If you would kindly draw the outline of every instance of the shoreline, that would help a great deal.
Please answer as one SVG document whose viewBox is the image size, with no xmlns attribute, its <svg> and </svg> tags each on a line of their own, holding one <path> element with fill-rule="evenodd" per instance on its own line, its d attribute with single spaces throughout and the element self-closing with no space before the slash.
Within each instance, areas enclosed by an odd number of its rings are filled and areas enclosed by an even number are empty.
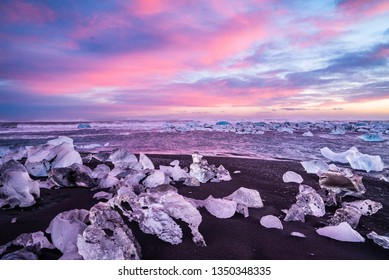
<svg viewBox="0 0 389 280">
<path fill-rule="evenodd" d="M 178 222 L 182 227 L 184 236 L 182 244 L 172 245 L 140 231 L 136 222 L 128 223 L 142 248 L 143 259 L 210 259 L 321 259 L 389 259 L 389 251 L 378 246 L 368 239 L 363 243 L 340 242 L 318 235 L 314 230 L 323 226 L 335 209 L 328 207 L 326 215 L 321 218 L 306 216 L 306 222 L 283 222 L 285 215 L 281 210 L 288 209 L 295 201 L 295 197 L 298 192 L 298 183 L 283 183 L 282 178 L 283 173 L 290 170 L 299 173 L 304 179 L 304 183 L 318 190 L 318 176 L 311 174 L 307 174 L 297 161 L 280 161 L 257 159 L 205 156 L 209 163 L 218 166 L 222 164 L 230 173 L 233 180 L 226 182 L 201 184 L 201 187 L 186 187 L 180 182 L 174 185 L 180 194 L 188 198 L 205 199 L 210 195 L 219 198 L 227 196 L 240 187 L 245 187 L 258 190 L 265 206 L 259 209 L 250 209 L 250 215 L 247 219 L 238 213 L 228 219 L 219 219 L 213 216 L 203 208 L 199 209 L 203 219 L 199 229 L 207 243 L 207 247 L 198 247 L 192 242 L 190 231 L 186 224 Z M 92 198 L 95 191 L 79 188 L 65 188 L 50 190 L 42 190 L 42 194 L 37 204 L 27 209 L 0 210 L 0 225 L 0 245 L 12 240 L 22 232 L 45 231 L 52 218 L 61 212 L 78 208 L 88 209 L 99 201 Z M 363 197 L 381 202 L 385 206 L 374 215 L 362 218 L 356 230 L 364 236 L 373 229 L 379 234 L 389 233 L 389 184 L 369 177 L 364 177 L 363 181 L 368 191 Z M 192 160 L 190 155 L 165 155 L 147 154 L 155 166 L 168 165 L 172 160 L 179 159 L 181 167 L 189 166 Z M 263 228 L 258 220 L 265 215 L 274 215 L 280 218 L 284 227 L 283 230 Z M 59 252 L 44 249 L 41 259 L 55 259 L 61 256 Z M 294 237 L 289 234 L 294 231 L 300 232 L 308 236 L 305 238 Z M 17 222 L 11 225 L 11 219 L 17 216 Z M 86 166 L 93 167 L 96 163 L 92 162 Z M 236 169 L 242 172 L 235 174 Z"/>
</svg>

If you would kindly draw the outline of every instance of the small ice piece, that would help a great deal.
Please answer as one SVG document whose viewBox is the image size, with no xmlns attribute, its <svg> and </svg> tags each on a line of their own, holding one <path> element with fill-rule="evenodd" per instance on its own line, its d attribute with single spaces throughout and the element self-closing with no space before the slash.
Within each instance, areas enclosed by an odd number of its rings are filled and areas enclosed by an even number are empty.
<svg viewBox="0 0 389 280">
<path fill-rule="evenodd" d="M 189 178 L 187 178 L 184 182 L 183 184 L 187 186 L 194 187 L 199 187 L 200 185 L 200 181 L 198 179 L 191 177 Z"/>
<path fill-rule="evenodd" d="M 127 185 L 131 186 L 135 186 L 141 183 L 139 182 L 144 179 L 146 177 L 146 173 L 145 175 L 144 171 L 131 170 L 129 174 L 125 175 L 127 176 L 122 179 L 123 183 L 124 181 Z"/>
<path fill-rule="evenodd" d="M 361 170 L 365 170 L 366 172 L 375 171 L 382 171 L 384 168 L 384 164 L 380 156 L 376 155 L 369 155 L 360 153 L 356 147 L 352 147 L 348 150 L 344 152 L 340 153 L 336 153 L 331 150 L 327 147 L 321 149 L 322 155 L 332 161 L 343 163 L 349 163 L 353 169 Z"/>
<path fill-rule="evenodd" d="M 121 148 L 120 149 L 116 149 L 109 157 L 110 161 L 111 160 L 115 167 L 126 167 L 130 164 L 137 163 L 138 161 L 135 155 Z"/>
<path fill-rule="evenodd" d="M 313 137 L 314 136 L 312 132 L 308 131 L 304 133 L 303 132 L 302 136 L 309 137 Z"/>
<path fill-rule="evenodd" d="M 380 179 L 381 180 L 385 181 L 385 182 L 389 183 L 389 170 L 384 170 Z"/>
<path fill-rule="evenodd" d="M 303 178 L 298 173 L 291 171 L 286 171 L 288 172 L 284 173 L 282 178 L 285 183 L 293 182 L 296 183 L 301 184 L 303 182 Z"/>
<path fill-rule="evenodd" d="M 78 255 L 77 239 L 78 235 L 83 233 L 87 226 L 89 211 L 82 209 L 73 209 L 75 210 L 66 211 L 59 214 L 52 220 L 49 226 L 46 231 L 48 233 L 51 235 L 51 239 L 55 247 L 60 250 L 63 254 L 62 259 L 81 259 L 80 255 Z"/>
<path fill-rule="evenodd" d="M 303 234 L 299 232 L 291 232 L 290 235 L 293 236 L 302 238 L 306 238 L 306 235 Z"/>
<path fill-rule="evenodd" d="M 209 196 L 207 199 L 202 202 L 202 206 L 206 208 L 208 212 L 218 218 L 224 219 L 232 217 L 236 212 L 237 204 L 235 201 L 227 200 L 228 199 L 214 198 L 213 196 Z"/>
<path fill-rule="evenodd" d="M 229 126 L 232 124 L 230 122 L 226 121 L 218 121 L 216 124 L 216 125 L 221 126 Z"/>
<path fill-rule="evenodd" d="M 385 236 L 383 235 L 379 235 L 375 232 L 373 231 L 369 233 L 368 232 L 367 237 L 368 239 L 372 239 L 374 243 L 375 243 L 385 249 L 389 249 L 389 235 Z"/>
<path fill-rule="evenodd" d="M 105 176 L 111 171 L 109 166 L 108 166 L 104 164 L 98 164 L 94 170 L 93 170 L 92 174 L 92 178 L 99 179 L 103 178 Z"/>
<path fill-rule="evenodd" d="M 179 160 L 174 160 L 169 164 L 172 166 L 178 166 L 179 164 Z"/>
<path fill-rule="evenodd" d="M 311 160 L 309 161 L 302 161 L 301 163 L 306 172 L 310 174 L 317 174 L 320 172 L 324 172 L 328 171 L 329 167 L 327 163 L 325 161 L 321 160 Z"/>
<path fill-rule="evenodd" d="M 288 127 L 281 127 L 276 130 L 279 132 L 287 132 L 285 133 L 293 134 L 293 129 Z"/>
<path fill-rule="evenodd" d="M 91 125 L 88 123 L 79 123 L 77 127 L 77 128 L 82 129 L 87 129 L 91 128 Z"/>
<path fill-rule="evenodd" d="M 139 161 L 142 164 L 143 168 L 143 169 L 147 169 L 154 170 L 155 168 L 153 163 L 152 162 L 145 154 L 141 153 L 140 152 Z"/>
<path fill-rule="evenodd" d="M 117 185 L 119 182 L 119 180 L 115 177 L 109 174 L 106 174 L 104 177 L 98 180 L 98 184 L 99 188 L 104 189 L 110 189 Z"/>
<path fill-rule="evenodd" d="M 363 242 L 366 240 L 346 222 L 343 222 L 338 225 L 334 226 L 328 226 L 321 228 L 317 229 L 316 231 L 319 235 L 331 238 L 339 241 L 352 242 Z"/>
<path fill-rule="evenodd" d="M 374 214 L 378 211 L 383 208 L 382 204 L 368 199 L 369 200 L 362 200 L 350 202 L 345 202 L 342 204 L 342 208 L 337 209 L 334 215 L 329 222 L 329 225 L 337 225 L 341 223 L 341 222 L 345 222 L 349 223 L 352 228 L 356 228 L 362 215 L 365 216 L 369 216 Z"/>
<path fill-rule="evenodd" d="M 380 134 L 364 134 L 358 137 L 364 141 L 369 142 L 383 142 L 384 140 Z"/>
<path fill-rule="evenodd" d="M 147 188 L 154 188 L 160 185 L 164 184 L 165 180 L 165 173 L 160 170 L 154 170 L 152 174 L 147 177 L 143 182 L 143 185 Z"/>
<path fill-rule="evenodd" d="M 242 187 L 237 190 L 225 198 L 226 199 L 234 201 L 237 203 L 237 212 L 242 214 L 245 216 L 243 217 L 248 217 L 249 213 L 248 208 L 261 208 L 264 206 L 261 198 L 259 192 L 253 189 L 250 189 Z"/>
<path fill-rule="evenodd" d="M 200 163 L 203 156 L 196 152 L 193 154 L 192 155 L 193 163 Z"/>
<path fill-rule="evenodd" d="M 343 135 L 347 132 L 341 127 L 335 127 L 335 128 L 331 130 L 330 134 L 337 135 Z"/>
<path fill-rule="evenodd" d="M 60 145 L 56 147 L 56 156 L 53 162 L 52 163 L 51 168 L 58 168 L 67 167 L 75 163 L 83 165 L 82 164 L 82 159 L 80 155 L 76 150 L 75 152 L 73 145 L 66 142 L 65 142 Z"/>
<path fill-rule="evenodd" d="M 107 200 L 111 199 L 113 195 L 112 193 L 109 193 L 102 191 L 95 193 L 93 197 L 94 198 L 98 200 Z"/>
<path fill-rule="evenodd" d="M 111 154 L 107 152 L 99 152 L 95 154 L 93 154 L 93 158 L 94 158 L 99 161 L 101 162 L 105 162 L 110 161 L 110 158 Z"/>
<path fill-rule="evenodd" d="M 12 218 L 11 223 L 13 224 L 17 222 L 17 217 L 13 217 L 15 218 Z"/>
<path fill-rule="evenodd" d="M 202 156 L 197 154 L 193 154 L 195 155 L 192 155 L 193 159 L 193 163 L 190 166 L 190 175 L 198 180 L 202 183 L 205 183 L 209 181 L 215 177 L 215 173 L 212 170 L 208 163 L 204 159 L 200 164 L 198 161 L 200 157 L 200 160 Z"/>
<path fill-rule="evenodd" d="M 265 215 L 267 216 L 263 216 L 260 220 L 260 224 L 266 228 L 270 228 L 283 229 L 283 227 L 282 223 L 279 218 L 273 215 Z"/>
<path fill-rule="evenodd" d="M 232 173 L 236 174 L 240 174 L 242 172 L 238 170 L 237 170 Z"/>
<path fill-rule="evenodd" d="M 75 186 L 82 187 L 91 188 L 96 186 L 96 183 L 92 177 L 92 173 L 91 169 L 84 165 L 75 163 L 68 167 L 58 168 L 53 168 L 49 173 L 49 178 L 56 186 L 61 187 L 77 187 Z"/>
<path fill-rule="evenodd" d="M 233 180 L 232 179 L 228 170 L 223 167 L 225 166 L 221 165 L 218 168 L 213 170 L 215 173 L 215 178 L 211 179 L 211 182 L 213 182 L 228 181 Z"/>
<path fill-rule="evenodd" d="M 175 181 L 185 180 L 191 176 L 183 170 L 179 165 L 175 165 L 172 169 L 171 175 L 170 177 Z"/>
</svg>

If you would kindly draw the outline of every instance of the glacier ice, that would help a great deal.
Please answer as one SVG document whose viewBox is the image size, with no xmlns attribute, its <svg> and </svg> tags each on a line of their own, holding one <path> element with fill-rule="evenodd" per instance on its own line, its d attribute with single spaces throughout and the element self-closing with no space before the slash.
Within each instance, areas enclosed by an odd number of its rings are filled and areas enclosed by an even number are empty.
<svg viewBox="0 0 389 280">
<path fill-rule="evenodd" d="M 288 210 L 284 221 L 300 221 L 305 222 L 305 215 L 312 215 L 317 217 L 321 217 L 325 215 L 325 209 L 324 202 L 320 195 L 311 187 L 306 185 L 299 185 L 299 193 L 296 197 L 296 203 L 292 205 L 290 209 Z"/>
<path fill-rule="evenodd" d="M 367 237 L 368 239 L 372 239 L 374 243 L 375 243 L 385 249 L 389 249 L 389 235 L 379 235 L 375 232 L 373 231 L 369 233 L 368 232 Z"/>
<path fill-rule="evenodd" d="M 292 182 L 300 184 L 303 182 L 303 179 L 300 174 L 297 173 L 292 171 L 288 171 L 284 173 L 282 178 L 284 183 Z"/>
<path fill-rule="evenodd" d="M 203 159 L 202 160 L 203 156 L 196 152 L 196 153 L 192 154 L 193 163 L 190 166 L 190 170 L 189 175 L 197 180 L 201 183 L 205 183 L 209 181 L 214 182 L 226 181 L 230 181 L 231 177 L 229 171 L 221 165 L 217 168 L 213 165 L 208 164 L 207 160 Z"/>
<path fill-rule="evenodd" d="M 65 142 L 60 145 L 56 147 L 56 156 L 52 163 L 51 168 L 56 168 L 67 167 L 75 163 L 83 165 L 82 164 L 82 160 L 80 154 L 76 151 L 74 149 L 73 145 L 69 145 L 71 144 Z"/>
<path fill-rule="evenodd" d="M 124 149 L 120 148 L 115 150 L 114 150 L 112 154 L 109 157 L 109 158 L 116 168 L 117 167 L 128 167 L 129 165 L 133 165 L 134 163 L 138 163 L 138 161 L 135 155 L 131 153 Z"/>
<path fill-rule="evenodd" d="M 55 247 L 61 251 L 63 255 L 60 259 L 81 259 L 81 257 L 78 253 L 77 241 L 78 235 L 83 233 L 87 226 L 88 221 L 89 211 L 82 209 L 73 209 L 75 210 L 66 211 L 59 214 L 52 220 L 49 226 L 46 231 L 48 233 L 51 235 L 51 239 Z"/>
<path fill-rule="evenodd" d="M 109 166 L 108 166 L 104 164 L 98 164 L 94 170 L 93 170 L 92 174 L 92 178 L 99 179 L 103 178 L 111 171 Z"/>
<path fill-rule="evenodd" d="M 291 232 L 290 235 L 293 236 L 302 238 L 306 238 L 306 235 L 303 234 L 299 232 Z"/>
<path fill-rule="evenodd" d="M 235 201 L 219 198 L 214 198 L 213 196 L 209 196 L 208 198 L 203 201 L 200 202 L 199 206 L 206 208 L 209 213 L 218 218 L 222 218 L 223 219 L 232 217 L 236 212 L 237 207 L 237 203 Z"/>
<path fill-rule="evenodd" d="M 155 170 L 143 181 L 143 185 L 147 188 L 154 188 L 165 183 L 165 173 L 160 170 Z"/>
<path fill-rule="evenodd" d="M 339 241 L 352 242 L 363 242 L 366 240 L 346 222 L 343 222 L 335 226 L 328 226 L 321 228 L 317 229 L 316 232 L 320 235 L 334 239 Z"/>
<path fill-rule="evenodd" d="M 306 172 L 310 174 L 317 174 L 320 172 L 324 172 L 328 171 L 329 167 L 327 163 L 325 161 L 321 160 L 311 160 L 309 161 L 302 161 L 301 163 Z"/>
<path fill-rule="evenodd" d="M 78 235 L 77 242 L 78 253 L 86 260 L 132 260 L 141 258 L 141 254 L 140 247 L 131 230 L 124 222 L 120 214 L 111 208 L 108 203 L 99 202 L 90 209 L 89 214 L 90 225 L 88 225 L 82 233 Z"/>
<path fill-rule="evenodd" d="M 309 137 L 313 137 L 314 136 L 312 132 L 308 131 L 304 133 L 303 132 L 302 136 Z"/>
<path fill-rule="evenodd" d="M 68 167 L 58 168 L 54 168 L 48 173 L 49 178 L 56 186 L 61 187 L 82 187 L 91 188 L 96 186 L 96 182 L 92 177 L 92 172 L 90 168 L 81 164 L 75 163 Z"/>
<path fill-rule="evenodd" d="M 179 160 L 174 160 L 169 164 L 172 166 L 178 166 L 179 164 Z"/>
<path fill-rule="evenodd" d="M 248 218 L 249 214 L 248 208 L 261 208 L 264 206 L 259 192 L 257 190 L 245 188 L 246 187 L 242 187 L 237 190 L 231 194 L 223 198 L 225 199 L 235 201 L 237 204 L 237 212 L 243 214 L 246 218 L 247 216 Z"/>
<path fill-rule="evenodd" d="M 361 170 L 365 170 L 366 172 L 375 171 L 382 171 L 384 168 L 384 164 L 380 156 L 376 155 L 369 155 L 360 153 L 356 147 L 352 147 L 348 150 L 340 153 L 336 153 L 331 150 L 327 147 L 321 149 L 322 155 L 332 161 L 336 162 L 345 163 L 349 163 L 353 169 Z"/>
<path fill-rule="evenodd" d="M 39 182 L 31 179 L 28 173 L 17 168 L 15 169 L 11 168 L 5 170 L 2 174 L 2 182 L 3 186 L 0 189 L 0 208 L 6 206 L 10 208 L 14 208 L 16 206 L 23 207 L 27 207 L 31 206 L 35 204 L 35 199 L 40 197 L 40 186 Z"/>
<path fill-rule="evenodd" d="M 368 199 L 369 200 L 361 200 L 350 202 L 345 202 L 342 204 L 342 208 L 337 209 L 333 217 L 329 220 L 329 225 L 337 225 L 343 222 L 347 222 L 352 228 L 356 228 L 362 215 L 365 216 L 369 216 L 374 214 L 383 207 L 381 203 L 373 201 Z"/>
<path fill-rule="evenodd" d="M 145 169 L 149 169 L 151 170 L 155 169 L 154 164 L 152 162 L 145 154 L 141 153 L 140 152 L 139 161 L 142 165 L 144 170 Z"/>
<path fill-rule="evenodd" d="M 359 138 L 367 142 L 380 142 L 384 141 L 384 140 L 380 134 L 364 134 L 360 136 L 359 137 Z"/>
<path fill-rule="evenodd" d="M 267 216 L 263 216 L 260 220 L 260 224 L 266 228 L 270 228 L 283 229 L 283 227 L 282 223 L 279 218 L 273 215 L 265 215 Z"/>
<path fill-rule="evenodd" d="M 113 194 L 111 193 L 109 193 L 102 191 L 95 193 L 93 197 L 94 198 L 98 200 L 110 200 L 113 196 Z"/>
</svg>

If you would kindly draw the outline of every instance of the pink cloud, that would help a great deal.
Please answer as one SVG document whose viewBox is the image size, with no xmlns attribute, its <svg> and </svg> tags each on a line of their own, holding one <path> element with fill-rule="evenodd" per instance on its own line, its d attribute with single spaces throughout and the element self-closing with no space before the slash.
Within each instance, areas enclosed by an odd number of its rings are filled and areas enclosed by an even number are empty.
<svg viewBox="0 0 389 280">
<path fill-rule="evenodd" d="M 44 24 L 55 20 L 56 16 L 55 12 L 48 7 L 43 4 L 36 5 L 19 0 L 15 0 L 17 1 L 12 1 L 1 5 L 1 9 L 5 20 L 11 23 L 25 23 Z"/>
</svg>

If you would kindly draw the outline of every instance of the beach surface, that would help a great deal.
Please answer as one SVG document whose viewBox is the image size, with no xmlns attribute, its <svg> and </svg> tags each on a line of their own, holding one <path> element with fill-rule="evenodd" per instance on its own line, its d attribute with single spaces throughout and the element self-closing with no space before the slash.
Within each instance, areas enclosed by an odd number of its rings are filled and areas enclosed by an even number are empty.
<svg viewBox="0 0 389 280">
<path fill-rule="evenodd" d="M 285 213 L 281 210 L 288 209 L 296 201 L 299 185 L 295 183 L 284 183 L 281 176 L 287 171 L 294 171 L 302 175 L 305 184 L 319 190 L 318 176 L 306 173 L 298 161 L 285 161 L 239 158 L 205 157 L 210 164 L 223 165 L 230 173 L 233 180 L 226 182 L 201 184 L 201 187 L 188 187 L 179 182 L 175 184 L 180 194 L 188 198 L 205 199 L 210 195 L 216 198 L 225 197 L 241 187 L 258 190 L 265 206 L 259 209 L 250 208 L 250 216 L 246 218 L 238 213 L 227 219 L 216 218 L 203 208 L 198 209 L 203 217 L 199 230 L 204 237 L 207 247 L 196 246 L 192 241 L 190 231 L 187 225 L 178 221 L 183 230 L 184 235 L 182 244 L 172 245 L 160 240 L 155 236 L 143 233 L 135 222 L 128 223 L 142 249 L 142 259 L 166 259 L 171 260 L 212 259 L 302 259 L 306 260 L 315 259 L 323 260 L 332 259 L 389 259 L 389 251 L 378 246 L 369 239 L 362 243 L 342 242 L 318 235 L 316 229 L 324 226 L 337 208 L 326 207 L 326 216 L 320 217 L 306 216 L 306 222 L 284 222 Z M 74 209 L 89 209 L 99 201 L 93 198 L 95 191 L 83 188 L 64 188 L 50 190 L 42 189 L 41 196 L 33 207 L 21 209 L 0 210 L 0 245 L 4 244 L 14 239 L 20 234 L 28 232 L 45 231 L 54 217 L 61 212 Z M 382 203 L 384 207 L 372 216 L 363 216 L 356 230 L 363 236 L 372 231 L 382 234 L 389 232 L 389 184 L 370 177 L 364 177 L 363 182 L 367 190 L 361 199 L 370 199 Z M 148 155 L 156 167 L 169 164 L 172 160 L 179 159 L 181 167 L 189 166 L 193 161 L 190 155 Z M 264 228 L 260 223 L 260 218 L 266 215 L 274 215 L 281 219 L 284 230 Z M 43 249 L 40 259 L 58 259 L 62 254 L 57 250 Z M 292 231 L 304 234 L 306 238 L 291 236 Z M 88 165 L 93 169 L 97 162 L 92 162 Z M 10 223 L 15 217 L 17 222 Z M 352 201 L 356 198 L 346 198 Z"/>
</svg>

